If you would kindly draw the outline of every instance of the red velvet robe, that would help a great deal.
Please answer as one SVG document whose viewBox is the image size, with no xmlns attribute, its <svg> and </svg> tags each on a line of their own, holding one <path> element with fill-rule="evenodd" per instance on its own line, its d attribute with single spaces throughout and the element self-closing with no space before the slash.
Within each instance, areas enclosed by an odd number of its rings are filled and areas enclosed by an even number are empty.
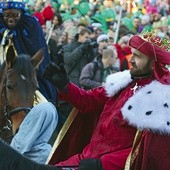
<svg viewBox="0 0 170 170">
<path fill-rule="evenodd" d="M 121 109 L 124 104 L 133 94 L 132 88 L 135 86 L 136 82 L 131 82 L 126 88 L 122 90 L 116 95 L 110 98 L 106 96 L 105 89 L 101 87 L 88 91 L 83 90 L 78 88 L 78 87 L 71 83 L 68 84 L 68 94 L 60 93 L 60 98 L 70 102 L 84 114 L 92 113 L 95 114 L 100 114 L 100 115 L 96 129 L 95 129 L 89 144 L 83 149 L 82 153 L 73 156 L 67 160 L 63 162 L 56 164 L 56 166 L 62 165 L 67 166 L 78 165 L 81 159 L 90 158 L 100 158 L 104 170 L 120 170 L 124 169 L 125 162 L 129 153 L 131 149 L 136 131 L 134 127 L 128 125 L 128 124 L 123 118 L 121 113 Z M 138 85 L 142 86 L 146 84 L 146 82 L 149 83 L 148 79 L 143 80 L 138 80 Z"/>
<path fill-rule="evenodd" d="M 170 136 L 168 135 L 162 135 L 147 131 L 144 131 L 140 140 L 140 145 L 139 150 L 137 156 L 132 165 L 130 169 L 133 170 L 170 170 Z"/>
</svg>

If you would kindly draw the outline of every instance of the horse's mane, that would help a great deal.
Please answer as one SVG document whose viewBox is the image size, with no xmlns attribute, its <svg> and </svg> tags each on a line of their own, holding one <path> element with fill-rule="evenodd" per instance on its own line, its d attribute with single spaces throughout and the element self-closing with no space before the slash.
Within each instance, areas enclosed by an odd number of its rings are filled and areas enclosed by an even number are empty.
<svg viewBox="0 0 170 170">
<path fill-rule="evenodd" d="M 22 54 L 17 57 L 15 62 L 13 66 L 12 65 L 12 69 L 16 71 L 19 75 L 24 75 L 27 79 L 28 80 L 32 82 L 35 86 L 36 87 L 37 85 L 36 72 L 31 62 L 30 57 L 31 56 L 24 54 Z"/>
<path fill-rule="evenodd" d="M 6 170 L 10 169 L 17 170 L 59 170 L 59 168 L 48 165 L 39 164 L 29 159 L 28 159 L 13 149 L 11 147 L 1 140 L 0 141 L 0 169 Z"/>
</svg>

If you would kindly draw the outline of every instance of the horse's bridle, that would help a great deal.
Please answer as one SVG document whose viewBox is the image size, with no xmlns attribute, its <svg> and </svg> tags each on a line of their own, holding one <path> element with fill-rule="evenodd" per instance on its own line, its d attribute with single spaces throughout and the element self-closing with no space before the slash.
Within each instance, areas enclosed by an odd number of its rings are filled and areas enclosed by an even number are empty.
<svg viewBox="0 0 170 170">
<path fill-rule="evenodd" d="M 5 118 L 7 122 L 5 126 L 4 126 L 0 129 L 0 133 L 2 133 L 6 131 L 7 130 L 11 131 L 12 129 L 12 123 L 10 119 L 11 116 L 19 112 L 24 111 L 27 115 L 28 111 L 29 113 L 31 109 L 30 107 L 20 107 L 16 108 L 8 112 L 6 108 L 3 110 L 6 110 L 4 113 Z M 7 107 L 6 105 L 5 107 Z"/>
<path fill-rule="evenodd" d="M 32 109 L 29 107 L 19 107 L 17 108 L 16 108 L 8 112 L 7 111 L 7 115 L 9 118 L 13 115 L 19 112 L 23 111 L 27 113 Z"/>
<path fill-rule="evenodd" d="M 13 115 L 19 112 L 23 111 L 27 114 L 29 111 L 30 113 L 31 107 L 21 107 L 15 108 L 11 110 L 10 109 L 10 105 L 9 107 L 8 102 L 6 96 L 6 76 L 5 76 L 3 84 L 2 95 L 1 97 L 5 96 L 4 97 L 5 104 L 4 106 L 3 113 L 4 111 L 4 116 L 7 122 L 6 125 L 3 126 L 0 130 L 0 134 L 8 130 L 9 131 L 13 130 L 12 129 L 12 123 L 10 119 L 12 115 Z"/>
</svg>

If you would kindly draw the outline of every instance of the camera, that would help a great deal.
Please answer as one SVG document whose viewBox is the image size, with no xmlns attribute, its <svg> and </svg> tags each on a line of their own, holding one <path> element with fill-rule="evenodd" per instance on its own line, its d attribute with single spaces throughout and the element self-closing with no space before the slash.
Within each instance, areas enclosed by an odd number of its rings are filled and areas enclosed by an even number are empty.
<svg viewBox="0 0 170 170">
<path fill-rule="evenodd" d="M 89 46 L 94 48 L 98 47 L 98 46 L 97 42 L 92 42 L 88 44 L 90 45 Z"/>
<path fill-rule="evenodd" d="M 94 48 L 98 47 L 98 46 L 97 42 L 94 42 L 90 40 L 89 40 L 85 42 L 85 44 L 92 48 Z"/>
</svg>

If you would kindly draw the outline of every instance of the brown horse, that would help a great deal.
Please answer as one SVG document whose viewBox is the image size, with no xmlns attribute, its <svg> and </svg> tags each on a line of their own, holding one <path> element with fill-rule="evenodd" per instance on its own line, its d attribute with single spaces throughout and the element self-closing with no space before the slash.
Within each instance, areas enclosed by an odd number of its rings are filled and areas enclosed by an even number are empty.
<svg viewBox="0 0 170 170">
<path fill-rule="evenodd" d="M 27 55 L 23 55 L 15 56 L 15 53 L 12 47 L 10 47 L 7 53 L 6 60 L 2 65 L 0 69 L 0 93 L 1 97 L 0 102 L 0 137 L 9 143 L 11 141 L 12 137 L 17 131 L 20 125 L 27 114 L 33 106 L 34 99 L 35 95 L 35 92 L 38 86 L 38 84 L 36 76 L 36 70 L 41 62 L 43 58 L 43 53 L 44 55 L 43 49 L 39 50 L 33 57 L 31 57 Z"/>
</svg>

